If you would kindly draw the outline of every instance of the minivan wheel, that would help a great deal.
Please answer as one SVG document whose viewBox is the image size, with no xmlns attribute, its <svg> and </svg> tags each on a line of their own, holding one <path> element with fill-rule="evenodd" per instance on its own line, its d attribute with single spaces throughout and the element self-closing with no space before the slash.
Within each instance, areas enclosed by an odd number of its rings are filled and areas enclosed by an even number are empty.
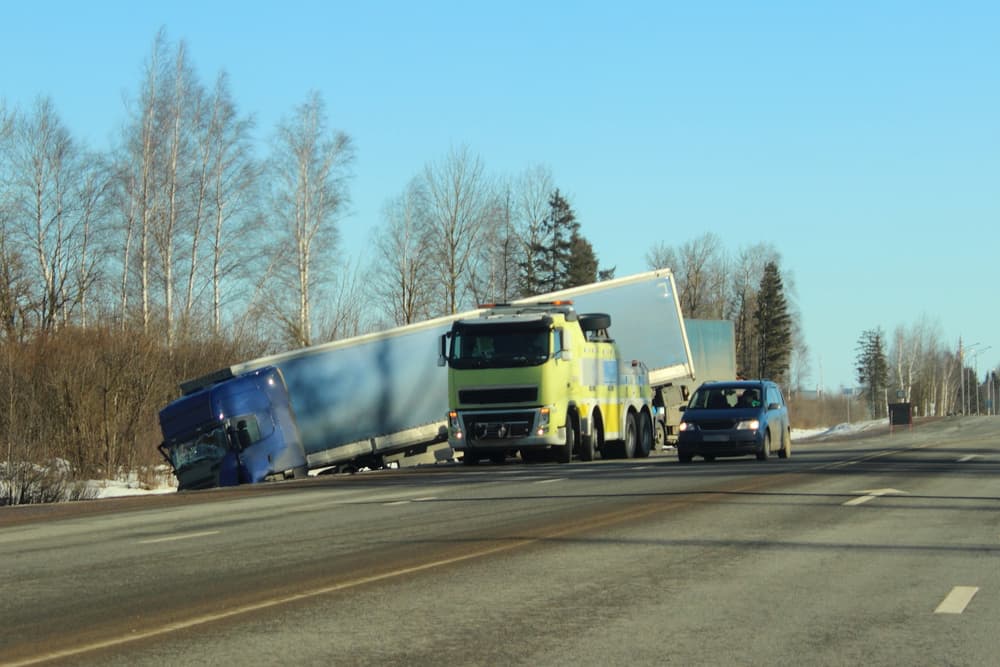
<svg viewBox="0 0 1000 667">
<path fill-rule="evenodd" d="M 782 448 L 778 453 L 779 458 L 786 459 L 790 457 L 791 453 L 791 438 L 790 433 L 786 431 L 783 438 L 783 444 Z"/>
<path fill-rule="evenodd" d="M 762 461 L 767 460 L 770 451 L 771 439 L 770 431 L 768 429 L 765 433 L 761 448 L 756 455 L 757 460 Z"/>
</svg>

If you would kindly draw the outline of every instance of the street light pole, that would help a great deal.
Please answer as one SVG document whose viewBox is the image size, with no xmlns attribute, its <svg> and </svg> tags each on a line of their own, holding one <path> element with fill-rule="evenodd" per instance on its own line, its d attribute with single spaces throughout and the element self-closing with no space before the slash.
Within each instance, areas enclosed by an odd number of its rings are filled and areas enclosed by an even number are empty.
<svg viewBox="0 0 1000 667">
<path fill-rule="evenodd" d="M 980 415 L 979 389 L 978 378 L 978 357 L 980 353 L 990 350 L 992 346 L 988 346 L 984 348 L 978 349 L 974 352 L 974 370 L 976 381 L 976 416 Z"/>
<path fill-rule="evenodd" d="M 965 352 L 970 351 L 982 344 L 978 342 L 967 346 L 963 349 L 962 343 L 960 337 L 959 344 L 959 352 L 960 374 L 961 385 L 962 405 L 961 413 L 965 415 L 969 414 L 970 407 L 970 402 L 967 395 L 967 386 L 964 362 L 964 356 Z M 978 376 L 975 381 L 978 383 Z M 977 396 L 978 398 L 978 389 Z"/>
</svg>

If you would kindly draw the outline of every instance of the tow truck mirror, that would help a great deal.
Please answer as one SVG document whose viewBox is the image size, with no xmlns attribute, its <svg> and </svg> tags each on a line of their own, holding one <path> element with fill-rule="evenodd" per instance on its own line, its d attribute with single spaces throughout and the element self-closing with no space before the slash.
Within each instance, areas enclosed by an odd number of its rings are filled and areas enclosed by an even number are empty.
<svg viewBox="0 0 1000 667">
<path fill-rule="evenodd" d="M 442 334 L 439 339 L 439 354 L 437 362 L 438 367 L 443 367 L 447 365 L 446 348 L 447 350 L 447 340 L 448 334 Z"/>
</svg>

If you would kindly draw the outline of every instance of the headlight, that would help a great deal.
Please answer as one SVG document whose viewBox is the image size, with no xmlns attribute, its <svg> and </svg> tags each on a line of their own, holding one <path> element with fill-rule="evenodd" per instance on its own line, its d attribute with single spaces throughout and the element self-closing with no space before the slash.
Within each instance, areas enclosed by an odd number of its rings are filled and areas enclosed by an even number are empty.
<svg viewBox="0 0 1000 667">
<path fill-rule="evenodd" d="M 456 411 L 450 411 L 448 414 L 449 425 L 455 439 L 463 439 L 463 433 L 461 429 L 461 425 Z"/>
<path fill-rule="evenodd" d="M 696 430 L 696 426 L 695 424 L 682 421 L 679 425 L 679 431 L 683 432 Z"/>
<path fill-rule="evenodd" d="M 755 431 L 759 429 L 760 423 L 758 419 L 748 420 L 740 421 L 736 426 L 736 430 L 750 430 Z"/>
</svg>

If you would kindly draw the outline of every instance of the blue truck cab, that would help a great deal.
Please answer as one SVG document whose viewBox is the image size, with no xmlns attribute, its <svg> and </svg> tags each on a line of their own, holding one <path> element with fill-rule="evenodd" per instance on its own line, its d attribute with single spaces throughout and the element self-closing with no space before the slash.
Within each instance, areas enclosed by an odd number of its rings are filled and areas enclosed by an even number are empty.
<svg viewBox="0 0 1000 667">
<path fill-rule="evenodd" d="M 159 446 L 159 451 L 174 470 L 179 490 L 199 489 L 303 476 L 307 475 L 307 460 L 283 376 L 277 367 L 267 366 L 236 376 L 222 377 L 204 386 L 193 388 L 161 410 L 159 420 L 164 440 Z"/>
</svg>

